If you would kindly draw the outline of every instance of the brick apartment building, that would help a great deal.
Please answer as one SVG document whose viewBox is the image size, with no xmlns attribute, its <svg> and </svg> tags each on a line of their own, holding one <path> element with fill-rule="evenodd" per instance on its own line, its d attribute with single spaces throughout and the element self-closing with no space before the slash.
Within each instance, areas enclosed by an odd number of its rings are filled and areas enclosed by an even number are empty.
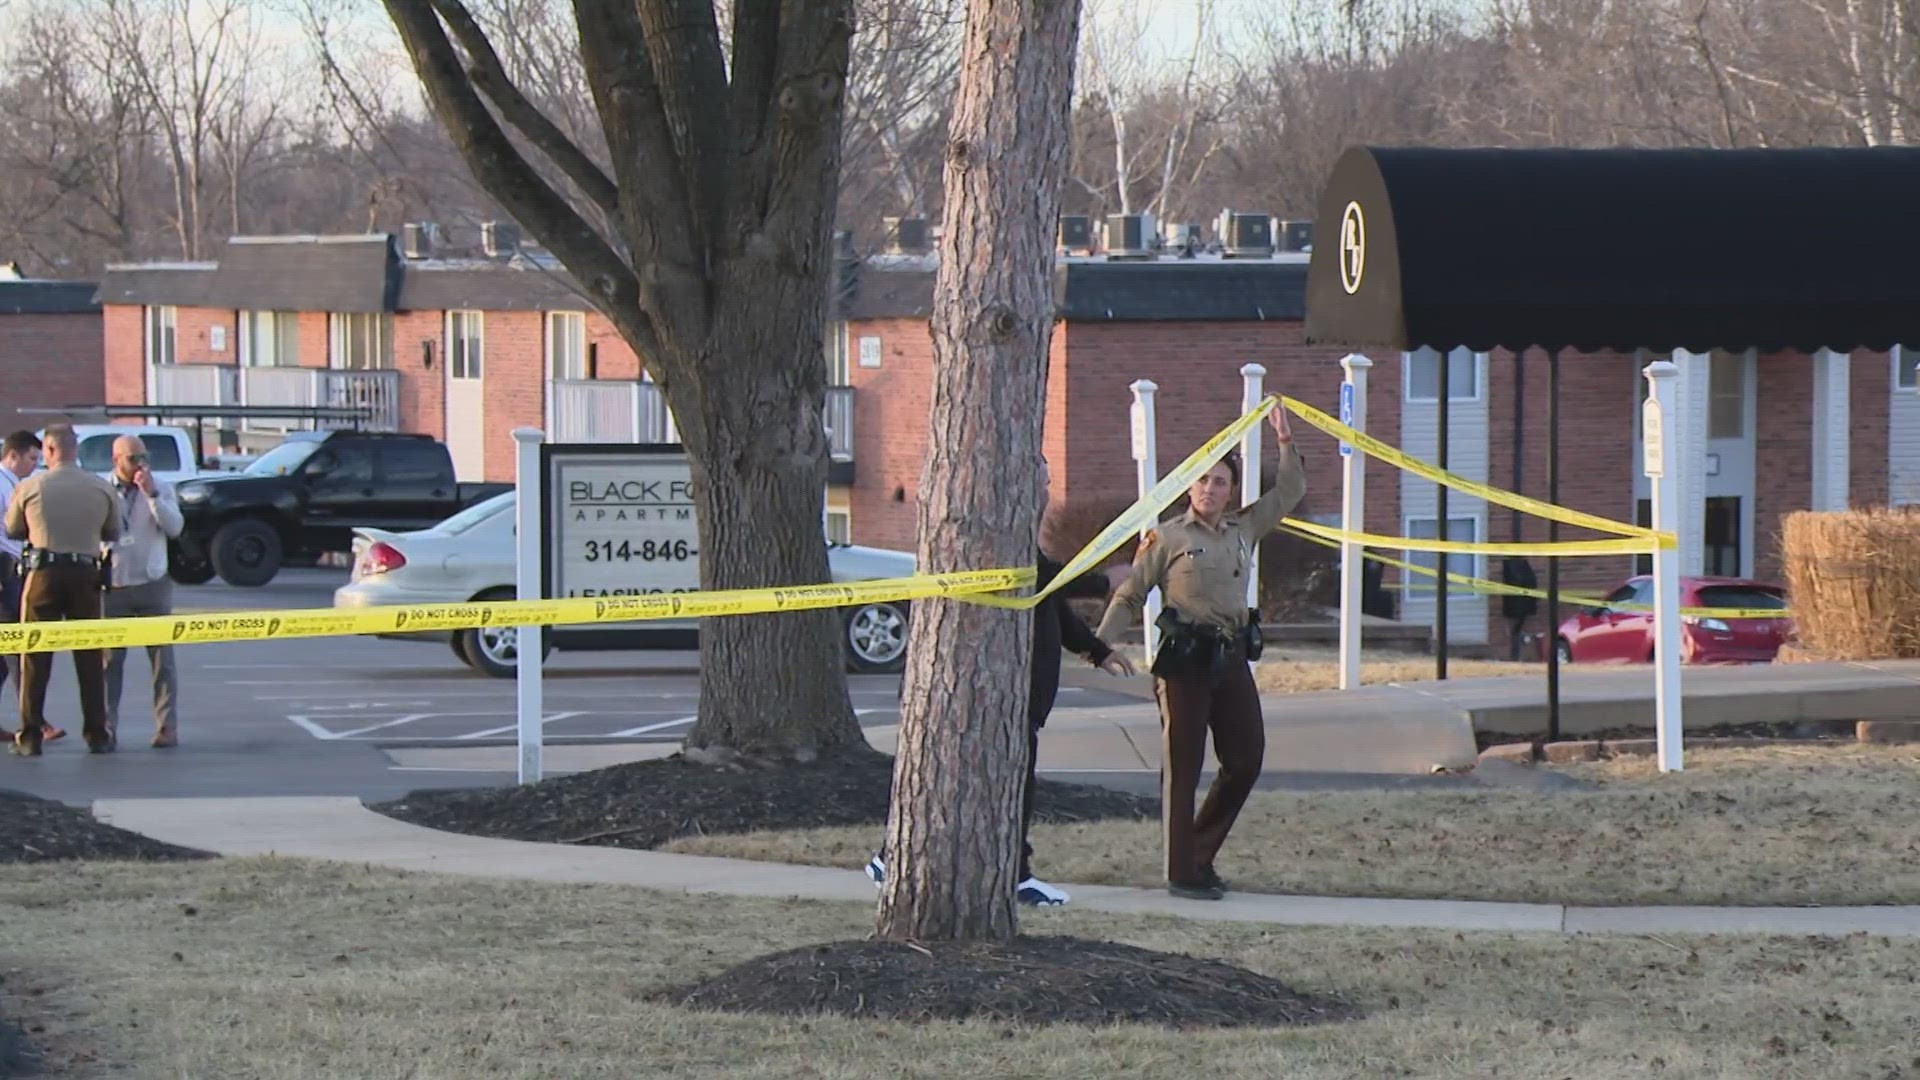
<svg viewBox="0 0 1920 1080">
<path fill-rule="evenodd" d="M 237 238 L 215 263 L 111 267 L 103 284 L 106 398 L 115 402 L 369 405 L 380 425 L 446 439 L 464 479 L 511 479 L 513 427 L 538 424 L 562 441 L 672 441 L 672 423 L 632 352 L 545 261 L 499 242 L 474 258 L 437 255 L 411 229 L 407 237 Z M 1282 252 L 1253 258 L 1063 256 L 1057 273 L 1061 321 L 1053 337 L 1045 437 L 1057 508 L 1095 516 L 1130 502 L 1135 485 L 1127 422 L 1131 382 L 1146 377 L 1158 384 L 1158 457 L 1169 466 L 1238 413 L 1241 364 L 1263 363 L 1269 388 L 1335 411 L 1341 352 L 1303 343 L 1306 256 Z M 1920 399 L 1911 356 L 1882 354 L 1683 357 L 1708 390 L 1707 572 L 1774 578 L 1779 517 L 1798 508 L 1920 502 Z M 846 264 L 827 346 L 830 390 L 827 420 L 835 450 L 828 528 L 836 540 L 911 549 L 931 370 L 932 256 L 894 253 Z M 1450 467 L 1479 481 L 1545 498 L 1548 403 L 1545 356 L 1457 351 L 1450 360 Z M 1569 354 L 1562 360 L 1561 503 L 1624 521 L 1645 513 L 1646 481 L 1638 476 L 1636 390 L 1647 355 Z M 1428 461 L 1437 453 L 1438 355 L 1428 352 L 1373 356 L 1370 430 Z M 1370 461 L 1368 530 L 1429 537 L 1435 532 L 1434 487 Z M 1544 539 L 1545 525 L 1455 494 L 1449 502 L 1449 535 L 1460 540 Z M 1302 517 L 1338 522 L 1340 459 L 1330 439 L 1302 430 L 1310 483 Z M 1450 639 L 1465 645 L 1503 640 L 1497 604 L 1467 592 L 1449 599 Z M 1625 557 L 1564 562 L 1564 588 L 1603 590 L 1633 570 Z M 1432 620 L 1431 594 L 1407 593 L 1400 617 L 1416 624 Z M 1455 571 L 1497 578 L 1497 560 L 1454 556 Z M 255 423 L 240 438 L 269 441 L 287 425 Z"/>
<path fill-rule="evenodd" d="M 20 413 L 19 409 L 50 408 L 98 400 L 102 392 L 101 354 L 103 338 L 101 309 L 95 299 L 96 283 L 22 278 L 10 267 L 0 267 L 0 432 L 43 427 L 48 416 Z"/>
</svg>

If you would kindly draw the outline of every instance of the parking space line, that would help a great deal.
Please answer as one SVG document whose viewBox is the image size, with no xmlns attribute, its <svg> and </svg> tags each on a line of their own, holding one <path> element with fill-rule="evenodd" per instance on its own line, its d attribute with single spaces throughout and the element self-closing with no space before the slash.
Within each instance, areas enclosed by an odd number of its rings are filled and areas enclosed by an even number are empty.
<svg viewBox="0 0 1920 1080">
<path fill-rule="evenodd" d="M 453 737 L 459 740 L 479 739 L 517 731 L 517 724 L 481 730 Z M 583 711 L 555 712 L 542 718 L 542 726 L 571 718 L 588 714 Z"/>
<path fill-rule="evenodd" d="M 437 714 L 410 714 L 395 719 L 339 733 L 338 738 L 349 738 L 367 733 L 372 731 L 385 729 L 432 717 Z"/>
<path fill-rule="evenodd" d="M 687 716 L 677 719 L 628 729 L 611 733 L 608 737 L 613 738 L 627 737 L 644 734 L 664 729 L 693 723 L 698 716 Z"/>
</svg>

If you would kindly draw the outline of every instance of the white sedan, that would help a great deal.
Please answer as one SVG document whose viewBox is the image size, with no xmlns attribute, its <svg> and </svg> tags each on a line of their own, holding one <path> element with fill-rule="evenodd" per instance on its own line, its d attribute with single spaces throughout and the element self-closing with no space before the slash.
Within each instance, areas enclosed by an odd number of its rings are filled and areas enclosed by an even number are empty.
<svg viewBox="0 0 1920 1080">
<path fill-rule="evenodd" d="M 351 581 L 335 592 L 334 607 L 368 607 L 513 599 L 515 595 L 515 493 L 507 492 L 470 507 L 428 529 L 403 533 L 367 528 L 355 529 Z M 843 610 L 842 625 L 849 670 L 860 673 L 888 673 L 900 670 L 905 658 L 908 605 L 903 602 L 872 604 Z M 696 620 L 643 623 L 638 629 L 573 626 L 555 627 L 548 636 L 548 649 L 690 648 L 696 644 Z M 500 678 L 513 675 L 517 658 L 517 631 L 511 627 L 472 629 L 458 632 L 385 635 L 403 639 L 449 641 L 455 655 L 474 669 Z M 913 575 L 916 559 L 911 553 L 835 544 L 829 548 L 829 565 L 835 582 L 884 579 Z"/>
</svg>

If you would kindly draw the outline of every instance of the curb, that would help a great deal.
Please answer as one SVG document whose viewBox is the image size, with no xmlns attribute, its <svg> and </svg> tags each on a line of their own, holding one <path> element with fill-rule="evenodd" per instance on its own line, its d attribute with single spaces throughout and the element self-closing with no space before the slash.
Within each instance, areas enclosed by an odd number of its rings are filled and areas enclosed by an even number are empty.
<svg viewBox="0 0 1920 1080">
<path fill-rule="evenodd" d="M 1657 753 L 1658 739 L 1637 737 L 1626 739 L 1605 739 L 1515 742 L 1490 746 L 1478 754 L 1478 762 L 1501 761 L 1519 764 L 1590 762 L 1625 757 L 1652 757 Z M 1740 748 L 1774 746 L 1828 746 L 1852 743 L 1883 745 L 1902 745 L 1920 743 L 1920 721 L 1900 720 L 1856 721 L 1854 736 L 1850 739 L 1724 736 L 1688 736 L 1683 739 L 1683 748 Z"/>
</svg>

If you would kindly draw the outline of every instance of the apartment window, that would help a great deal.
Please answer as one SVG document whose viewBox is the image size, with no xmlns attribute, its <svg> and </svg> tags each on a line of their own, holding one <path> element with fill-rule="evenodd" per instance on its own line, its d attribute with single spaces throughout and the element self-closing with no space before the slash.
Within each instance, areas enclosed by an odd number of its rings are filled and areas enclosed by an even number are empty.
<svg viewBox="0 0 1920 1080">
<path fill-rule="evenodd" d="M 392 316 L 384 313 L 333 313 L 330 318 L 331 367 L 341 370 L 380 370 L 393 368 L 392 341 Z"/>
<path fill-rule="evenodd" d="M 1746 354 L 1734 354 L 1716 350 L 1711 354 L 1709 374 L 1709 439 L 1736 439 L 1745 437 L 1746 392 L 1749 361 Z"/>
<path fill-rule="evenodd" d="M 1437 402 L 1439 398 L 1440 354 L 1432 348 L 1425 347 L 1403 355 L 1406 383 L 1405 400 L 1419 402 Z M 1484 355 L 1464 348 L 1456 348 L 1450 352 L 1448 365 L 1449 401 L 1476 400 L 1480 395 L 1481 377 Z"/>
<path fill-rule="evenodd" d="M 480 311 L 449 311 L 447 315 L 447 341 L 446 352 L 449 376 L 455 379 L 479 379 L 483 377 L 484 331 L 484 316 Z"/>
<path fill-rule="evenodd" d="M 1920 379 L 1916 379 L 1916 365 L 1920 363 L 1920 347 L 1911 347 L 1896 345 L 1891 350 L 1894 386 L 1900 390 L 1913 391 L 1920 386 Z"/>
<path fill-rule="evenodd" d="M 298 312 L 249 311 L 241 314 L 239 355 L 242 366 L 271 367 L 298 367 Z"/>
<path fill-rule="evenodd" d="M 850 386 L 849 361 L 849 328 L 845 321 L 828 322 L 826 329 L 825 354 L 827 361 L 827 386 Z"/>
<path fill-rule="evenodd" d="M 846 545 L 851 544 L 851 518 L 849 510 L 828 508 L 825 519 L 826 537 L 828 543 Z"/>
<path fill-rule="evenodd" d="M 1481 541 L 1481 524 L 1478 516 L 1449 516 L 1447 540 L 1476 543 Z M 1437 539 L 1437 516 L 1409 516 L 1404 518 L 1405 536 L 1414 539 Z M 1476 577 L 1481 576 L 1478 556 L 1466 553 L 1447 554 L 1447 571 L 1451 574 Z M 1407 562 L 1437 572 L 1440 552 L 1411 551 L 1406 553 Z M 1412 583 L 1424 592 L 1434 584 L 1436 578 L 1427 574 L 1417 574 Z M 1460 587 L 1454 582 L 1456 595 Z"/>
<path fill-rule="evenodd" d="M 148 364 L 159 365 L 170 365 L 177 362 L 177 308 L 173 306 L 151 306 L 146 308 L 147 321 L 146 332 L 146 356 Z"/>
<path fill-rule="evenodd" d="M 587 351 L 585 314 L 577 312 L 552 312 L 548 314 L 547 357 L 549 378 L 559 380 L 583 380 L 589 378 L 587 370 Z"/>
</svg>

